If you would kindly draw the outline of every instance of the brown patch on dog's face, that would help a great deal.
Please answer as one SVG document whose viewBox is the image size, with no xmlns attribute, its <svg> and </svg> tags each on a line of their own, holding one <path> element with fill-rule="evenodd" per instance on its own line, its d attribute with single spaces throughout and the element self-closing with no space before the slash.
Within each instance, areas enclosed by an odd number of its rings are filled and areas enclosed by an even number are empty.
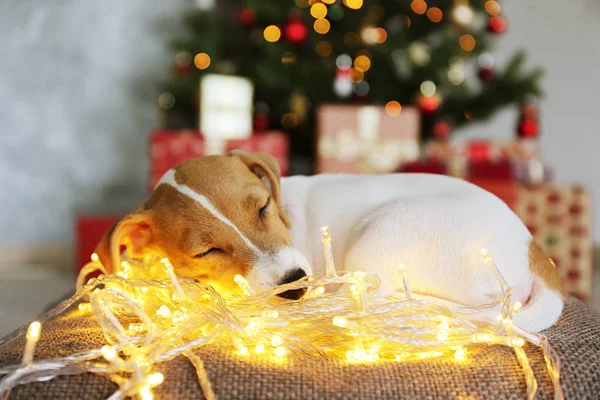
<svg viewBox="0 0 600 400">
<path fill-rule="evenodd" d="M 174 176 L 177 188 L 167 183 L 159 184 L 141 211 L 145 216 L 145 223 L 151 232 L 152 242 L 148 244 L 148 249 L 170 259 L 176 273 L 181 276 L 226 288 L 238 288 L 233 279 L 238 274 L 252 277 L 258 287 L 267 287 L 281 283 L 285 276 L 299 269 L 311 271 L 304 257 L 292 248 L 288 231 L 289 222 L 280 205 L 278 168 L 268 165 L 275 161 L 268 156 L 239 153 L 231 156 L 209 156 L 189 161 L 177 167 Z M 186 194 L 185 190 L 193 191 Z"/>
<path fill-rule="evenodd" d="M 531 240 L 529 247 L 529 263 L 531 271 L 542 279 L 549 288 L 557 292 L 564 297 L 564 291 L 561 277 L 553 261 L 547 256 L 544 253 L 534 240 Z"/>
</svg>

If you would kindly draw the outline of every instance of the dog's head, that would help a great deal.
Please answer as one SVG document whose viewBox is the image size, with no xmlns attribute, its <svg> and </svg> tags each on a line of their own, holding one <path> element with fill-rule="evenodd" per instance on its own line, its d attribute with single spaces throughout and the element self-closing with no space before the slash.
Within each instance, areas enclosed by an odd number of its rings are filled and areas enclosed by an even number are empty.
<svg viewBox="0 0 600 400">
<path fill-rule="evenodd" d="M 290 222 L 281 206 L 280 185 L 280 173 L 277 161 L 268 154 L 234 151 L 228 155 L 203 157 L 183 163 L 165 174 L 146 203 L 127 215 L 105 234 L 96 251 L 109 273 L 119 264 L 120 246 L 126 246 L 129 256 L 138 257 L 149 251 L 169 259 L 178 275 L 214 285 L 226 289 L 235 288 L 234 277 L 239 274 L 247 278 L 254 288 L 263 289 L 297 280 L 312 272 L 305 257 L 292 246 L 289 234 Z M 302 289 L 283 293 L 281 297 L 298 298 L 303 294 Z"/>
</svg>

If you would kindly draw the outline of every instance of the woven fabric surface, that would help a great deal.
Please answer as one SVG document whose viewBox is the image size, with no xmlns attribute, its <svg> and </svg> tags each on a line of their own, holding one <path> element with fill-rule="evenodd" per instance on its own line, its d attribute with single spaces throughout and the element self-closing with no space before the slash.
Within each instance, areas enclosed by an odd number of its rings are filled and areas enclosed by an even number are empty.
<svg viewBox="0 0 600 400">
<path fill-rule="evenodd" d="M 218 399 L 470 399 L 523 399 L 527 397 L 524 374 L 512 350 L 503 346 L 469 349 L 469 362 L 457 362 L 451 357 L 443 357 L 421 361 L 352 365 L 340 360 L 301 356 L 291 356 L 278 364 L 255 356 L 242 357 L 221 348 L 206 346 L 196 352 L 203 360 Z M 597 399 L 600 392 L 600 315 L 578 300 L 568 300 L 562 316 L 555 326 L 545 332 L 561 360 L 561 383 L 567 399 Z M 75 311 L 45 323 L 36 352 L 35 359 L 44 359 L 71 354 L 106 344 L 101 330 L 94 320 Z M 52 399 L 71 400 L 108 398 L 118 387 L 105 378 L 89 374 L 78 375 L 58 377 L 50 381 L 19 386 L 12 393 L 10 399 Z M 165 377 L 164 383 L 155 389 L 156 397 L 166 399 L 203 399 L 194 369 L 185 358 L 180 357 L 158 366 Z M 538 399 L 554 398 L 541 349 L 527 344 L 525 348 L 539 385 Z M 24 345 L 23 328 L 11 334 L 14 339 L 0 347 L 0 365 L 16 364 L 20 361 Z"/>
</svg>

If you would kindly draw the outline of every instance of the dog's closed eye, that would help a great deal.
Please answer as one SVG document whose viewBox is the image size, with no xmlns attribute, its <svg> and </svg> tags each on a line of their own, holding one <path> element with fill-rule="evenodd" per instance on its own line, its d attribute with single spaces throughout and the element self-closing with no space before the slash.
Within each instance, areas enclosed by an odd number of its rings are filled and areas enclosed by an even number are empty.
<svg viewBox="0 0 600 400">
<path fill-rule="evenodd" d="M 268 207 L 270 204 L 271 198 L 268 198 L 267 201 L 264 206 L 260 208 L 259 212 L 259 216 L 261 220 L 264 220 Z"/>
<path fill-rule="evenodd" d="M 215 247 L 213 247 L 201 253 L 196 254 L 194 257 L 195 258 L 201 258 L 205 257 L 209 255 L 213 255 L 219 253 L 220 253 L 224 252 L 220 249 Z"/>
</svg>

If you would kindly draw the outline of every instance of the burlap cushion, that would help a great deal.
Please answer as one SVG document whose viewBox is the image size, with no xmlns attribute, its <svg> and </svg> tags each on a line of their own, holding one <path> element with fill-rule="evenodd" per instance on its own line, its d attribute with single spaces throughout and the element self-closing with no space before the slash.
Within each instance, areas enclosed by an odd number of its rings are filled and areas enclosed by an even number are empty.
<svg viewBox="0 0 600 400">
<path fill-rule="evenodd" d="M 243 358 L 232 353 L 208 346 L 196 352 L 204 361 L 208 376 L 219 399 L 385 399 L 524 399 L 526 392 L 524 376 L 512 350 L 502 346 L 495 346 L 479 352 L 472 352 L 468 363 L 461 364 L 445 357 L 418 362 L 387 362 L 374 365 L 351 365 L 337 360 L 309 357 L 291 357 L 285 362 L 277 364 L 250 356 Z M 562 317 L 555 326 L 546 332 L 552 346 L 556 349 L 562 363 L 561 382 L 567 399 L 598 399 L 600 395 L 600 316 L 578 300 L 569 300 Z M 95 346 L 99 347 L 104 341 L 100 330 L 93 320 L 84 318 L 74 313 L 46 323 L 36 353 L 38 359 L 70 354 Z M 73 376 L 58 377 L 51 381 L 20 386 L 12 392 L 11 399 L 104 399 L 117 390 L 114 384 L 102 377 L 85 374 Z M 191 399 L 202 398 L 194 369 L 185 358 L 178 358 L 161 366 L 166 381 L 154 391 L 163 399 Z M 526 349 L 539 385 L 538 398 L 543 399 L 552 398 L 553 394 L 541 350 L 527 344 Z M 20 360 L 24 342 L 22 333 L 16 332 L 16 338 L 0 350 L 0 365 L 14 364 Z"/>
</svg>

